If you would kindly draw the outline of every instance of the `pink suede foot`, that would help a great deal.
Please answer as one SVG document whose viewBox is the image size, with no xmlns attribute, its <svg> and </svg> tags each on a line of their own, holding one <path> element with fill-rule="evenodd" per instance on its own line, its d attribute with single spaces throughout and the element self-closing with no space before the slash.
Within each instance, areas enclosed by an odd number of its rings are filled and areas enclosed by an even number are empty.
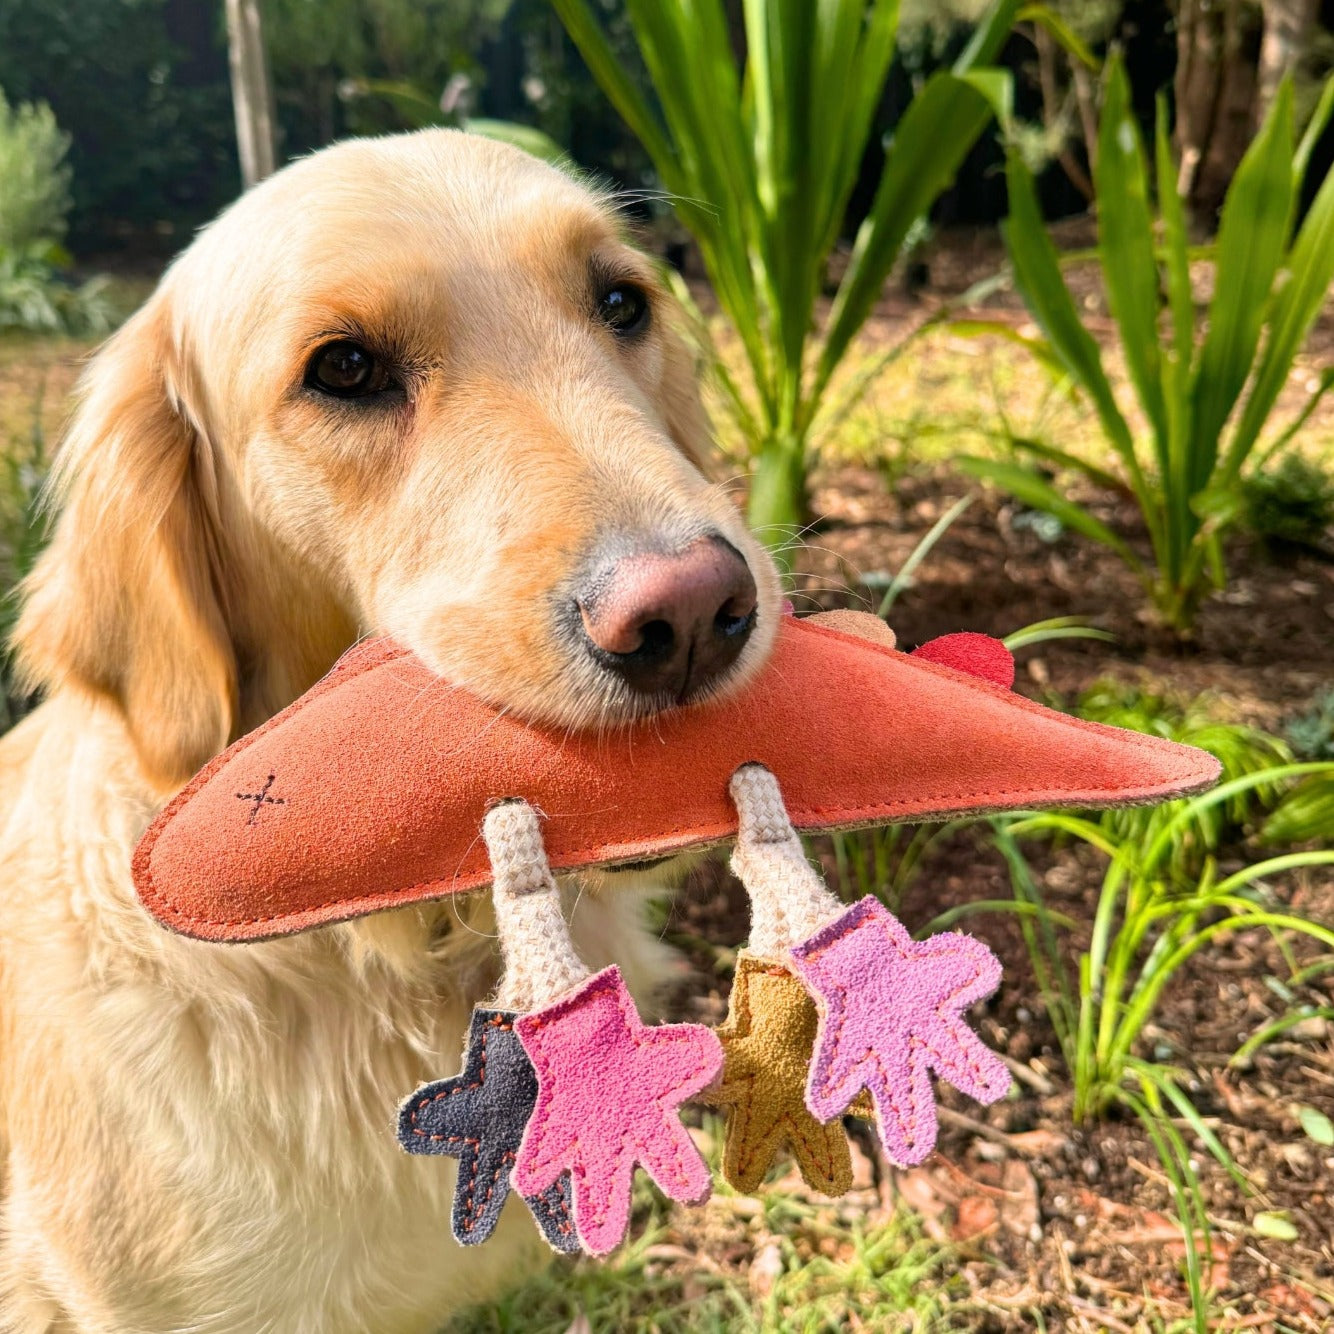
<svg viewBox="0 0 1334 1334">
<path fill-rule="evenodd" d="M 523 1194 L 539 1194 L 568 1169 L 572 1178 L 575 1227 L 587 1251 L 605 1255 L 620 1243 L 628 1226 L 633 1172 L 641 1164 L 667 1196 L 685 1203 L 699 1203 L 710 1194 L 711 1174 L 678 1117 L 677 1108 L 709 1084 L 721 1068 L 722 1050 L 712 1030 L 695 1024 L 643 1025 L 615 965 L 593 976 L 555 1004 L 517 1019 L 514 1027 L 537 1072 L 538 1096 L 513 1168 L 513 1184 Z"/>
<path fill-rule="evenodd" d="M 886 1155 L 901 1166 L 921 1162 L 934 1148 L 938 1127 L 930 1068 L 977 1101 L 991 1103 L 1007 1093 L 1012 1080 L 1006 1065 L 983 1045 L 961 1017 L 965 1008 L 994 991 L 1002 974 L 998 959 L 980 942 L 960 932 L 941 933 L 918 943 L 879 901 L 869 895 L 789 953 L 793 967 L 815 998 L 820 1018 L 806 1098 L 809 1109 L 823 1123 L 843 1114 L 862 1087 L 871 1091 Z"/>
</svg>

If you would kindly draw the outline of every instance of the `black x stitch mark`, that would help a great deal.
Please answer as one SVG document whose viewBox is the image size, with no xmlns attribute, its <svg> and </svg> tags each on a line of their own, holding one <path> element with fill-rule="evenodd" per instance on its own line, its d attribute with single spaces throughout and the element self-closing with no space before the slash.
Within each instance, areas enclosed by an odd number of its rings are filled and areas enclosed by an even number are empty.
<svg viewBox="0 0 1334 1334">
<path fill-rule="evenodd" d="M 276 805 L 287 804 L 285 798 L 270 796 L 269 791 L 277 776 L 271 772 L 260 791 L 256 793 L 245 793 L 239 792 L 234 795 L 239 799 L 254 803 L 247 819 L 247 824 L 252 825 L 256 823 L 260 811 L 263 805 L 268 804 Z"/>
</svg>

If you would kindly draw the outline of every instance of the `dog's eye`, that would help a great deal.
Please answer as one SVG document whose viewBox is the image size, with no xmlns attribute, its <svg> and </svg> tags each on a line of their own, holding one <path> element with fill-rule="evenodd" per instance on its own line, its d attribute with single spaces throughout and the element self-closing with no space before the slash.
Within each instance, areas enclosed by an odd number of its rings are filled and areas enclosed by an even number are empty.
<svg viewBox="0 0 1334 1334">
<path fill-rule="evenodd" d="M 307 366 L 305 384 L 309 387 L 339 398 L 355 398 L 377 393 L 390 385 L 389 371 L 363 345 L 351 340 L 340 340 L 328 344 L 316 351 Z"/>
<path fill-rule="evenodd" d="M 606 289 L 598 300 L 598 316 L 614 334 L 623 335 L 634 333 L 643 327 L 647 321 L 649 310 L 648 298 L 642 289 L 630 283 L 618 283 Z"/>
</svg>

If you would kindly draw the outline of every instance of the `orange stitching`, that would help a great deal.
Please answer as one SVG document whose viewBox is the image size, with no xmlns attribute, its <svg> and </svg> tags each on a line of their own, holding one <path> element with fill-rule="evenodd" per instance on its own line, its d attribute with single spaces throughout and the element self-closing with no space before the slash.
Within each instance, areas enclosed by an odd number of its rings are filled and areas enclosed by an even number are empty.
<svg viewBox="0 0 1334 1334">
<path fill-rule="evenodd" d="M 610 990 L 623 1018 L 628 1018 L 627 998 L 608 973 L 595 975 L 574 995 L 565 998 L 545 1010 L 525 1017 L 528 1026 L 535 1030 L 546 1027 L 578 999 Z M 673 1156 L 671 1184 L 680 1189 L 688 1188 L 690 1180 L 681 1140 L 667 1123 L 665 1127 Z M 583 1147 L 583 1140 L 577 1135 L 554 1161 L 558 1164 L 555 1177 L 542 1188 L 548 1188 L 562 1171 L 568 1171 L 582 1183 L 588 1178 L 582 1159 L 576 1159 L 564 1167 L 562 1160 L 570 1155 L 570 1150 Z M 532 1139 L 530 1158 L 539 1159 L 546 1126 L 535 1117 L 530 1123 Z M 544 1074 L 549 1088 L 551 1081 L 551 1064 L 545 1052 L 539 1050 L 535 1057 L 530 1053 L 541 1086 Z M 642 1140 L 635 1140 L 635 1156 L 631 1159 L 631 1176 L 636 1166 L 641 1167 L 657 1181 L 655 1173 L 649 1170 L 640 1155 L 646 1147 Z M 614 1195 L 588 1221 L 590 1226 L 600 1226 L 611 1211 Z M 617 1146 L 617 1157 L 622 1152 L 632 1130 L 623 1126 Z M 543 1174 L 553 1165 L 549 1162 L 542 1165 L 533 1164 L 529 1170 Z M 631 1041 L 636 1050 L 642 1050 L 643 1044 L 632 1031 Z M 665 1025 L 652 1030 L 659 1035 L 666 1029 L 691 1025 Z M 692 1073 L 692 1078 L 705 1072 L 701 1066 Z M 683 1034 L 670 1034 L 672 1040 L 685 1039 Z M 687 1133 L 681 1128 L 684 1139 L 694 1147 Z M 636 1013 L 635 1020 L 643 1026 Z"/>
<path fill-rule="evenodd" d="M 410 1119 L 412 1134 L 439 1143 L 468 1144 L 473 1150 L 464 1198 L 464 1217 L 461 1227 L 470 1233 L 477 1225 L 478 1215 L 490 1200 L 505 1169 L 512 1166 L 517 1155 L 509 1150 L 502 1158 L 480 1203 L 474 1204 L 478 1164 L 477 1152 L 481 1143 L 479 1138 L 465 1136 L 430 1133 L 418 1127 L 418 1117 L 426 1106 L 460 1092 L 476 1089 L 484 1082 L 487 1058 L 487 1034 L 484 1028 L 497 1028 L 502 1031 L 512 1031 L 512 1023 L 497 1015 L 487 1020 L 481 1035 L 478 1077 L 471 1083 L 443 1089 L 429 1097 L 420 1099 L 412 1106 Z"/>
</svg>

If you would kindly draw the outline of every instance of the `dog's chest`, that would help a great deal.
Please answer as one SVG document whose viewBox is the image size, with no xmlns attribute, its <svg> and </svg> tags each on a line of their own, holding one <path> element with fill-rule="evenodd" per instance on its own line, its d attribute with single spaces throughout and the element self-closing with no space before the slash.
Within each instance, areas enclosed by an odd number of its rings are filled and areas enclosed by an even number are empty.
<svg viewBox="0 0 1334 1334">
<path fill-rule="evenodd" d="M 486 1247 L 465 1251 L 452 1240 L 449 1221 L 455 1174 L 453 1159 L 408 1157 L 393 1137 L 398 1102 L 423 1078 L 455 1067 L 462 1044 L 462 1024 L 450 1006 L 436 1016 L 395 1016 L 404 998 L 382 997 L 379 1012 L 330 996 L 329 1003 L 282 1014 L 282 1004 L 270 1010 L 270 1031 L 251 1068 L 251 1086 L 209 1108 L 205 1161 L 179 1144 L 181 1186 L 172 1203 L 209 1224 L 197 1232 L 197 1253 L 184 1258 L 211 1293 L 192 1293 L 188 1315 L 197 1322 L 200 1310 L 227 1311 L 218 1331 L 261 1327 L 326 1334 L 434 1331 L 450 1313 L 513 1279 L 518 1252 L 534 1247 L 534 1235 L 521 1206 Z M 176 1117 L 199 1116 L 195 1091 L 178 1084 Z M 255 1301 L 243 1317 L 235 1303 L 237 1271 L 245 1273 Z M 229 1063 L 215 1037 L 211 1059 Z"/>
</svg>

